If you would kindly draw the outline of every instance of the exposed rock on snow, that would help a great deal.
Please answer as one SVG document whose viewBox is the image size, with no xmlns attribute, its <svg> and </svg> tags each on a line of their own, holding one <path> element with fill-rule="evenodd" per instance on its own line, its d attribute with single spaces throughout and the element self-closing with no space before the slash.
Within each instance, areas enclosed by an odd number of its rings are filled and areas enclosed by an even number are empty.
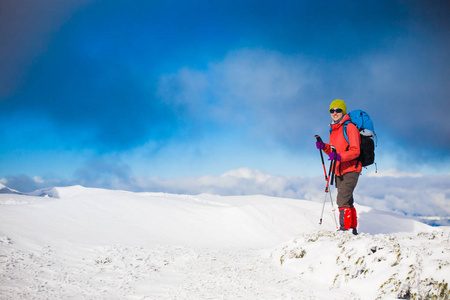
<svg viewBox="0 0 450 300">
<path fill-rule="evenodd" d="M 319 285 L 331 291 L 336 289 L 363 290 L 369 295 L 373 295 L 370 299 L 382 299 L 386 296 L 395 297 L 402 299 L 408 298 L 419 299 L 443 299 L 450 294 L 448 283 L 450 272 L 450 231 L 446 229 L 433 232 L 370 235 L 366 234 L 355 236 L 346 233 L 331 231 L 322 231 L 305 234 L 279 247 L 272 253 L 271 258 L 284 268 L 299 275 L 301 281 L 307 281 L 314 285 Z"/>
</svg>

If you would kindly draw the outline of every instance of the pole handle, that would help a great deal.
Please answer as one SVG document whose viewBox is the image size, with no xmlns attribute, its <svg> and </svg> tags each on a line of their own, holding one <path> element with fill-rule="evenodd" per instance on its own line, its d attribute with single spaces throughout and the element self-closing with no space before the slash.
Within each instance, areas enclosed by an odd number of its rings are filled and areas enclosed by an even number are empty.
<svg viewBox="0 0 450 300">
<path fill-rule="evenodd" d="M 335 153 L 334 158 L 334 159 L 331 163 L 330 168 L 332 165 L 331 181 L 330 185 L 333 185 L 333 183 L 335 180 L 335 173 L 337 161 L 337 157 L 336 153 L 337 155 L 336 148 L 334 146 L 330 146 L 332 147 L 332 151 Z"/>
<path fill-rule="evenodd" d="M 325 164 L 323 156 L 322 149 L 319 149 L 320 154 L 323 167 L 324 171 L 325 178 L 326 182 L 328 178 L 327 177 L 326 169 L 325 168 Z M 322 140 L 319 135 L 315 135 L 317 142 L 322 142 Z"/>
</svg>

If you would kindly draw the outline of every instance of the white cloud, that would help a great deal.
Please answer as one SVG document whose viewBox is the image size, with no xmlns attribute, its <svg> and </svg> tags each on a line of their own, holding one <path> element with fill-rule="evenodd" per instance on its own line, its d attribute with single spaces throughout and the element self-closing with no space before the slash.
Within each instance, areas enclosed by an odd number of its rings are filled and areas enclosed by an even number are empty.
<svg viewBox="0 0 450 300">
<path fill-rule="evenodd" d="M 422 177 L 422 174 L 418 173 L 416 173 L 401 171 L 395 168 L 390 169 L 376 171 L 372 171 L 367 175 L 370 177 L 391 177 L 395 178 L 410 177 L 416 178 L 418 177 Z"/>
<path fill-rule="evenodd" d="M 42 177 L 38 176 L 33 177 L 33 180 L 37 183 L 44 183 L 45 181 Z"/>
<path fill-rule="evenodd" d="M 235 169 L 218 176 L 214 176 L 188 177 L 171 179 L 151 178 L 137 178 L 135 182 L 135 189 L 142 190 L 162 191 L 172 193 L 182 193 L 191 194 L 208 193 L 222 195 L 249 195 L 260 194 L 283 197 L 297 198 L 306 196 L 301 193 L 301 189 L 304 185 L 301 177 L 287 177 L 268 174 L 258 170 L 252 170 L 247 168 Z"/>
<path fill-rule="evenodd" d="M 206 70 L 198 70 L 187 68 L 181 68 L 177 73 L 160 76 L 158 94 L 164 102 L 172 105 L 183 113 L 189 116 L 198 124 L 207 119 L 206 126 L 210 125 L 211 120 L 217 124 L 225 125 L 227 129 L 231 127 L 239 127 L 241 131 L 245 131 L 260 138 L 277 139 L 289 144 L 298 143 L 298 136 L 310 134 L 303 129 L 314 120 L 309 111 L 323 104 L 315 101 L 319 97 L 315 91 L 322 91 L 318 86 L 320 78 L 312 72 L 311 64 L 296 55 L 288 55 L 277 52 L 257 49 L 240 49 L 229 53 L 221 62 L 211 63 Z"/>
<path fill-rule="evenodd" d="M 308 200 L 316 202 L 323 202 L 326 195 L 324 191 L 326 183 L 323 176 L 312 178 L 296 176 L 283 176 L 270 174 L 257 170 L 243 168 L 231 170 L 219 176 L 210 175 L 197 177 L 188 177 L 165 179 L 157 177 L 103 178 L 90 177 L 91 182 L 83 181 L 84 186 L 126 190 L 141 192 L 164 192 L 178 194 L 189 194 L 193 195 L 205 193 L 227 196 L 232 195 L 263 195 Z M 382 210 L 399 212 L 412 216 L 416 215 L 450 217 L 450 185 L 450 175 L 441 175 L 433 176 L 413 174 L 399 171 L 380 170 L 379 173 L 393 174 L 396 176 L 370 176 L 362 175 L 354 193 L 356 203 Z M 60 181 L 41 178 L 38 181 L 23 177 L 1 179 L 2 183 L 9 187 L 25 192 L 22 188 L 31 182 L 33 188 L 41 188 L 55 186 L 63 186 L 80 184 L 80 181 Z M 334 200 L 337 191 L 332 187 L 331 192 Z"/>
<path fill-rule="evenodd" d="M 150 191 L 154 190 L 175 193 L 185 193 L 190 194 L 209 193 L 223 195 L 245 195 L 262 194 L 272 196 L 302 199 L 318 202 L 322 202 L 326 195 L 324 191 L 326 183 L 323 177 L 309 178 L 297 176 L 283 176 L 270 174 L 257 170 L 245 168 L 229 171 L 219 176 L 190 177 L 170 179 L 150 178 L 140 178 L 135 181 L 134 190 Z M 370 176 L 362 175 L 355 191 L 355 201 L 360 204 L 370 206 L 381 210 L 394 211 L 410 215 L 441 216 L 450 216 L 450 188 L 447 184 L 450 180 L 450 175 L 430 176 L 396 170 L 380 170 L 379 173 L 388 175 L 382 176 Z M 331 193 L 335 200 L 336 190 L 332 186 Z"/>
<path fill-rule="evenodd" d="M 225 178 L 244 179 L 252 179 L 256 181 L 257 182 L 265 182 L 269 180 L 275 176 L 273 176 L 268 174 L 260 171 L 258 170 L 254 170 L 247 168 L 239 168 L 241 169 L 231 170 L 221 175 L 221 178 L 227 179 Z"/>
</svg>

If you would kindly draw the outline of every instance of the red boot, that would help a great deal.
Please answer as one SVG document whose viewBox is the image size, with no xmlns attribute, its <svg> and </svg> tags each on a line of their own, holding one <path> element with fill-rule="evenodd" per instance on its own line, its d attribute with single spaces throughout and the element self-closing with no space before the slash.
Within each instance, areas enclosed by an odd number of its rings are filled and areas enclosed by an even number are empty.
<svg viewBox="0 0 450 300">
<path fill-rule="evenodd" d="M 345 207 L 341 207 L 340 209 L 339 207 L 340 217 L 339 216 L 340 229 L 338 230 L 347 230 L 351 228 L 352 228 L 352 212 L 351 208 Z"/>
</svg>

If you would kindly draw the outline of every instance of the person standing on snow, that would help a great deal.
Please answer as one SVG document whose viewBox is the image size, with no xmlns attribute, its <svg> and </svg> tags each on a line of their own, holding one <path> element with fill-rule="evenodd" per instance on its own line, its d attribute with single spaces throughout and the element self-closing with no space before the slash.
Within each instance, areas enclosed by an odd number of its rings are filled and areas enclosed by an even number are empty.
<svg viewBox="0 0 450 300">
<path fill-rule="evenodd" d="M 360 148 L 361 140 L 359 131 L 355 125 L 350 122 L 346 125 L 347 135 L 349 142 L 345 139 L 343 131 L 345 122 L 350 121 L 350 117 L 346 113 L 346 106 L 344 100 L 336 99 L 330 105 L 331 122 L 330 126 L 331 128 L 329 144 L 321 142 L 316 142 L 316 147 L 323 150 L 329 156 L 329 160 L 337 160 L 335 173 L 336 177 L 337 199 L 336 201 L 339 208 L 339 216 L 340 230 L 346 231 L 352 229 L 353 234 L 357 235 L 357 216 L 356 211 L 353 205 L 354 201 L 353 192 L 357 184 L 360 173 L 362 169 L 362 165 L 358 158 L 360 154 Z M 332 146 L 336 148 L 336 152 L 332 152 Z"/>
</svg>

